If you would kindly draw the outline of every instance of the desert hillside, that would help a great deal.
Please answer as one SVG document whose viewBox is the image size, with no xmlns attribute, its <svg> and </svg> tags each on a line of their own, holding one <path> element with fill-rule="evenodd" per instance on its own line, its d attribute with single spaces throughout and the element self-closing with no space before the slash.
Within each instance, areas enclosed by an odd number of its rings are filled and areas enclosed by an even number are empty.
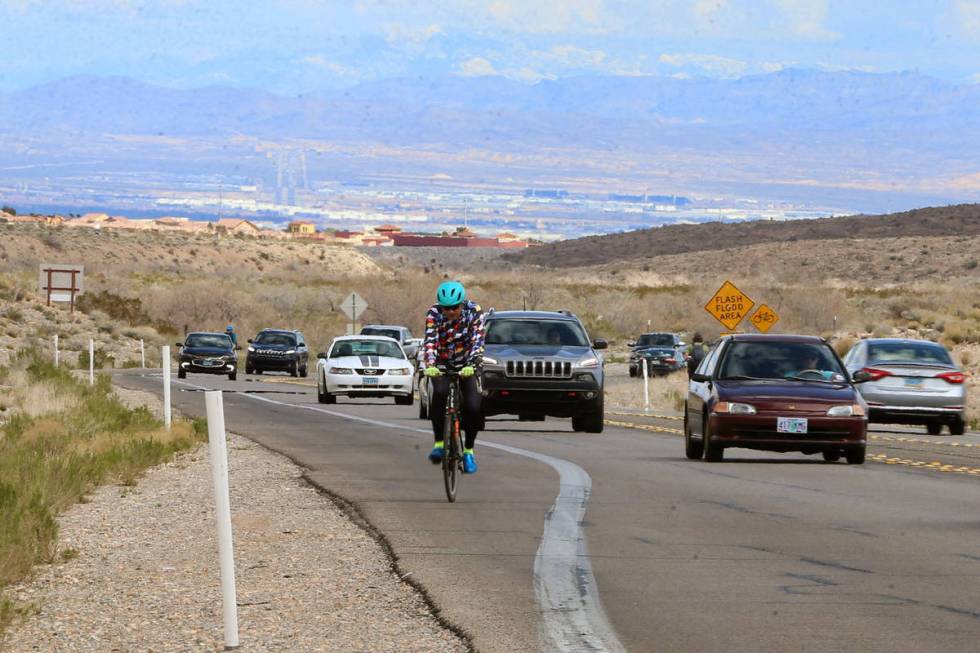
<svg viewBox="0 0 980 653">
<path fill-rule="evenodd" d="M 871 216 L 862 215 L 802 220 L 725 223 L 720 222 L 694 225 L 674 225 L 637 231 L 563 241 L 518 252 L 507 253 L 503 258 L 514 263 L 533 264 L 545 267 L 577 267 L 674 254 L 716 251 L 765 243 L 838 240 L 843 237 L 874 242 L 882 239 L 903 238 L 963 237 L 980 235 L 980 204 L 962 205 L 920 209 L 894 214 Z"/>
</svg>

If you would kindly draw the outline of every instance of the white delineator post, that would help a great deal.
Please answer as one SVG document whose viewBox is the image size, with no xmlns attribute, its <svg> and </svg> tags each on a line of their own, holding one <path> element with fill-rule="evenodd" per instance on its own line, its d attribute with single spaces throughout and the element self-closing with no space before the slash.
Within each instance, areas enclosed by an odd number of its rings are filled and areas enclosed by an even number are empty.
<svg viewBox="0 0 980 653">
<path fill-rule="evenodd" d="M 56 333 L 53 337 L 54 349 L 54 366 L 57 367 L 59 366 L 59 337 Z"/>
<path fill-rule="evenodd" d="M 649 393 L 648 370 L 648 362 L 645 358 L 641 358 L 642 364 L 643 373 L 644 391 L 644 411 L 649 410 Z"/>
<path fill-rule="evenodd" d="M 215 497 L 215 512 L 218 532 L 220 573 L 222 592 L 224 623 L 225 649 L 237 648 L 239 644 L 233 546 L 230 511 L 227 453 L 225 437 L 222 391 L 218 390 L 205 391 L 205 398 L 209 439 L 209 449 Z"/>
<path fill-rule="evenodd" d="M 162 366 L 162 371 L 164 387 L 164 419 L 165 427 L 169 430 L 171 427 L 171 371 L 170 346 L 162 346 L 161 350 Z"/>
<path fill-rule="evenodd" d="M 141 358 L 141 368 L 146 369 L 144 340 L 142 339 L 140 340 Z"/>
<path fill-rule="evenodd" d="M 90 385 L 94 384 L 94 339 L 90 339 L 89 350 L 89 359 Z"/>
</svg>

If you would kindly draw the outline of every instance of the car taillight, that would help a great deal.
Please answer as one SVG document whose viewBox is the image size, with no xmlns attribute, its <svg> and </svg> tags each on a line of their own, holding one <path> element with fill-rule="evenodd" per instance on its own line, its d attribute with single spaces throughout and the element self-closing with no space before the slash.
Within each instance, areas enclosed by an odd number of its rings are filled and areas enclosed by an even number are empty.
<svg viewBox="0 0 980 653">
<path fill-rule="evenodd" d="M 664 363 L 669 364 L 671 365 L 676 364 L 676 359 L 669 357 L 667 358 L 662 359 Z"/>
<path fill-rule="evenodd" d="M 947 372 L 941 373 L 936 375 L 936 377 L 944 380 L 949 383 L 954 384 L 962 384 L 965 380 L 965 376 L 962 372 L 958 371 L 953 371 L 951 372 Z"/>
<path fill-rule="evenodd" d="M 860 370 L 867 373 L 871 376 L 870 381 L 876 381 L 888 376 L 892 376 L 894 374 L 889 371 L 870 367 L 866 367 Z"/>
</svg>

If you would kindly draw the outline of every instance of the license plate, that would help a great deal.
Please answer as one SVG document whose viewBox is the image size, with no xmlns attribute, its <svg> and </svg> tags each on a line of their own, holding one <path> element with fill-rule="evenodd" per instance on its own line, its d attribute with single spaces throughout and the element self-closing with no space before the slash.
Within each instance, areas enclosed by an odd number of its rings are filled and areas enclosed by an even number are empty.
<svg viewBox="0 0 980 653">
<path fill-rule="evenodd" d="M 905 378 L 905 386 L 909 388 L 921 388 L 923 384 L 923 378 Z"/>
<path fill-rule="evenodd" d="M 808 420 L 805 418 L 795 418 L 777 417 L 777 432 L 781 433 L 806 434 L 808 429 Z"/>
<path fill-rule="evenodd" d="M 376 378 L 363 378 L 362 381 L 363 385 L 378 385 L 378 379 Z"/>
</svg>

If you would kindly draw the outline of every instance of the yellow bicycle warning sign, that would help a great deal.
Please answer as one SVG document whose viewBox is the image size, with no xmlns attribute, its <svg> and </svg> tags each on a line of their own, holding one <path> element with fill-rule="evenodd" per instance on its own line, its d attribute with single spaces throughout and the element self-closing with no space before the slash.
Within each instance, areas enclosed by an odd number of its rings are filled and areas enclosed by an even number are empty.
<svg viewBox="0 0 980 653">
<path fill-rule="evenodd" d="M 775 324 L 780 319 L 776 312 L 765 304 L 762 304 L 751 317 L 752 324 L 762 332 L 767 333 Z"/>
<path fill-rule="evenodd" d="M 712 315 L 729 330 L 733 330 L 746 316 L 755 304 L 752 300 L 729 281 L 725 282 L 703 308 Z"/>
</svg>

